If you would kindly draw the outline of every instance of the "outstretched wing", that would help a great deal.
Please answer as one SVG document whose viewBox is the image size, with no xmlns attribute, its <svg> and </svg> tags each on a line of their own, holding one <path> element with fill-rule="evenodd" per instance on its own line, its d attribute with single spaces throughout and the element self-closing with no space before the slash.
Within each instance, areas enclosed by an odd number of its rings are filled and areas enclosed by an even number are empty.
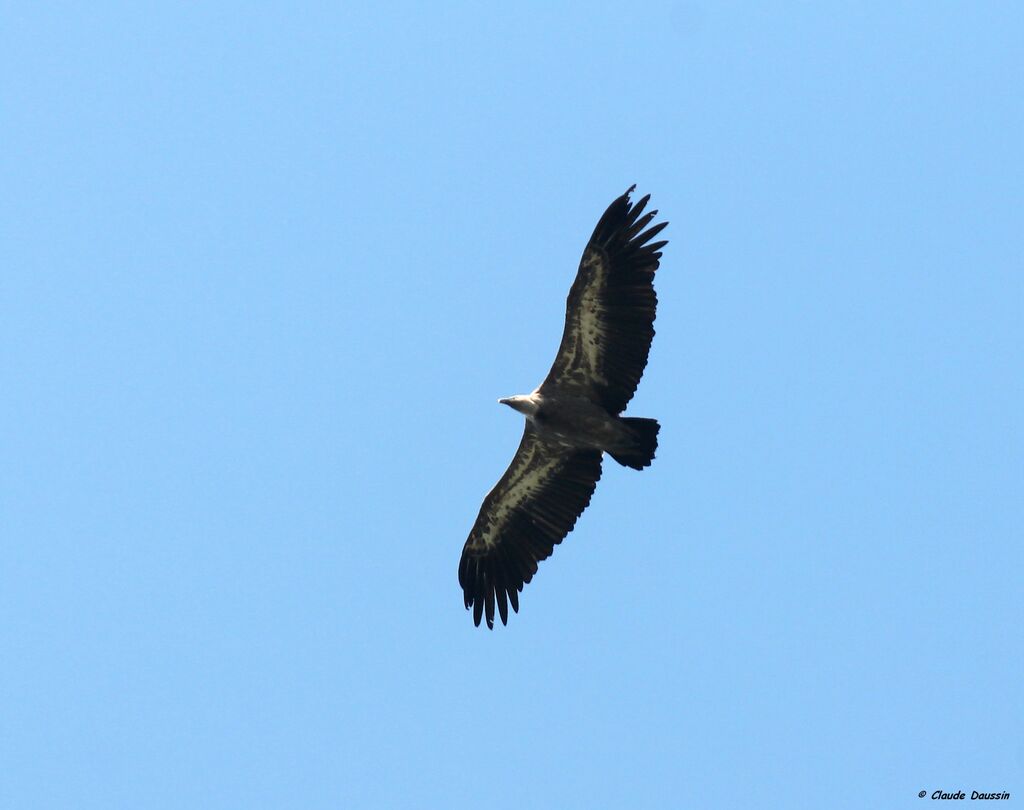
<svg viewBox="0 0 1024 810">
<path fill-rule="evenodd" d="M 485 613 L 488 628 L 493 628 L 496 602 L 502 623 L 507 623 L 508 604 L 518 613 L 518 594 L 536 573 L 539 561 L 546 559 L 571 530 L 588 504 L 601 474 L 602 453 L 598 450 L 578 450 L 542 439 L 528 421 L 521 443 L 508 469 L 485 499 L 463 550 L 459 568 L 459 583 L 463 589 L 466 608 L 473 608 L 475 625 Z"/>
<path fill-rule="evenodd" d="M 657 210 L 641 215 L 649 199 L 649 194 L 633 206 L 628 199 L 633 187 L 612 202 L 599 221 L 584 251 L 576 278 L 568 295 L 563 336 L 554 364 L 539 390 L 542 394 L 555 389 L 585 396 L 616 415 L 624 410 L 635 391 L 646 365 L 653 336 L 657 300 L 652 282 L 666 241 L 650 242 L 668 223 L 663 222 L 644 230 L 656 214 Z"/>
</svg>

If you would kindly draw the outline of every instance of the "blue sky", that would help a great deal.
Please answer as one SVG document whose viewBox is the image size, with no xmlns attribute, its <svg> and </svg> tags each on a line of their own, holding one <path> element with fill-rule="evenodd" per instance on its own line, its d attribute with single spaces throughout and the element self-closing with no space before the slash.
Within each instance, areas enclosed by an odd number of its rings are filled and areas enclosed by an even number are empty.
<svg viewBox="0 0 1024 810">
<path fill-rule="evenodd" d="M 508 4 L 5 4 L 0 35 L 0 650 L 0 806 L 14 808 L 454 807 L 549 808 L 917 807 L 919 789 L 1024 791 L 1024 658 L 1020 633 L 1024 456 L 1024 157 L 1024 12 L 1012 3 L 692 4 Z M 482 498 L 509 462 L 523 426 L 496 398 L 532 390 L 548 369 L 561 332 L 564 300 L 585 240 L 606 204 L 635 181 L 671 223 L 657 288 L 661 302 L 650 366 L 629 412 L 662 420 L 658 461 L 641 474 L 609 464 L 589 510 L 523 593 L 521 613 L 493 632 L 473 627 L 456 581 L 457 559 Z"/>
</svg>

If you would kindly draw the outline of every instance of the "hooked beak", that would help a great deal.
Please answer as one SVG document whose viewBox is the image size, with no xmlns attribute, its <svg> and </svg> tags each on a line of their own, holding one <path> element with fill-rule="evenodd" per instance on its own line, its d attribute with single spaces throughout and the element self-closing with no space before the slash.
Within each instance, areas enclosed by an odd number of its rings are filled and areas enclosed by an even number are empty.
<svg viewBox="0 0 1024 810">
<path fill-rule="evenodd" d="M 508 398 L 500 398 L 498 401 L 499 404 L 503 404 L 511 406 L 512 402 L 512 400 Z"/>
</svg>

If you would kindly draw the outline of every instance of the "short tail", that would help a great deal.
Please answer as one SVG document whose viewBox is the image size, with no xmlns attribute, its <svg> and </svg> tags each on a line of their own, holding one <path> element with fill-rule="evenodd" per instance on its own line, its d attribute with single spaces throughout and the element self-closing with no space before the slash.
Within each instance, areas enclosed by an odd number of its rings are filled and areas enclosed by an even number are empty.
<svg viewBox="0 0 1024 810">
<path fill-rule="evenodd" d="M 626 450 L 609 451 L 609 453 L 619 464 L 640 470 L 650 465 L 655 455 L 657 447 L 657 438 L 660 427 L 659 423 L 654 419 L 630 417 L 620 417 L 620 421 L 628 427 L 636 437 L 634 446 Z"/>
</svg>

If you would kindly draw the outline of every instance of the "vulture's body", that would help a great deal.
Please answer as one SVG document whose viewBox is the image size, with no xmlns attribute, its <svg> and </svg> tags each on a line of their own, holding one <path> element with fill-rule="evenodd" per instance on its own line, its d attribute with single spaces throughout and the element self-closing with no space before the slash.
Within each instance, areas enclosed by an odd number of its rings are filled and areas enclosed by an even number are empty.
<svg viewBox="0 0 1024 810">
<path fill-rule="evenodd" d="M 587 245 L 567 300 L 565 328 L 555 362 L 543 383 L 532 394 L 499 400 L 527 417 L 523 438 L 510 467 L 486 497 L 463 551 L 458 573 L 466 607 L 472 609 L 477 626 L 483 616 L 492 628 L 496 606 L 502 622 L 507 623 L 508 605 L 518 612 L 518 594 L 537 571 L 539 561 L 547 558 L 570 531 L 588 503 L 601 475 L 602 453 L 607 452 L 619 463 L 639 470 L 651 464 L 657 445 L 658 423 L 652 419 L 620 416 L 636 389 L 647 362 L 657 301 L 652 284 L 665 241 L 649 242 L 667 223 L 647 227 L 657 212 L 641 215 L 649 196 L 630 204 L 631 188 L 606 209 Z"/>
</svg>

